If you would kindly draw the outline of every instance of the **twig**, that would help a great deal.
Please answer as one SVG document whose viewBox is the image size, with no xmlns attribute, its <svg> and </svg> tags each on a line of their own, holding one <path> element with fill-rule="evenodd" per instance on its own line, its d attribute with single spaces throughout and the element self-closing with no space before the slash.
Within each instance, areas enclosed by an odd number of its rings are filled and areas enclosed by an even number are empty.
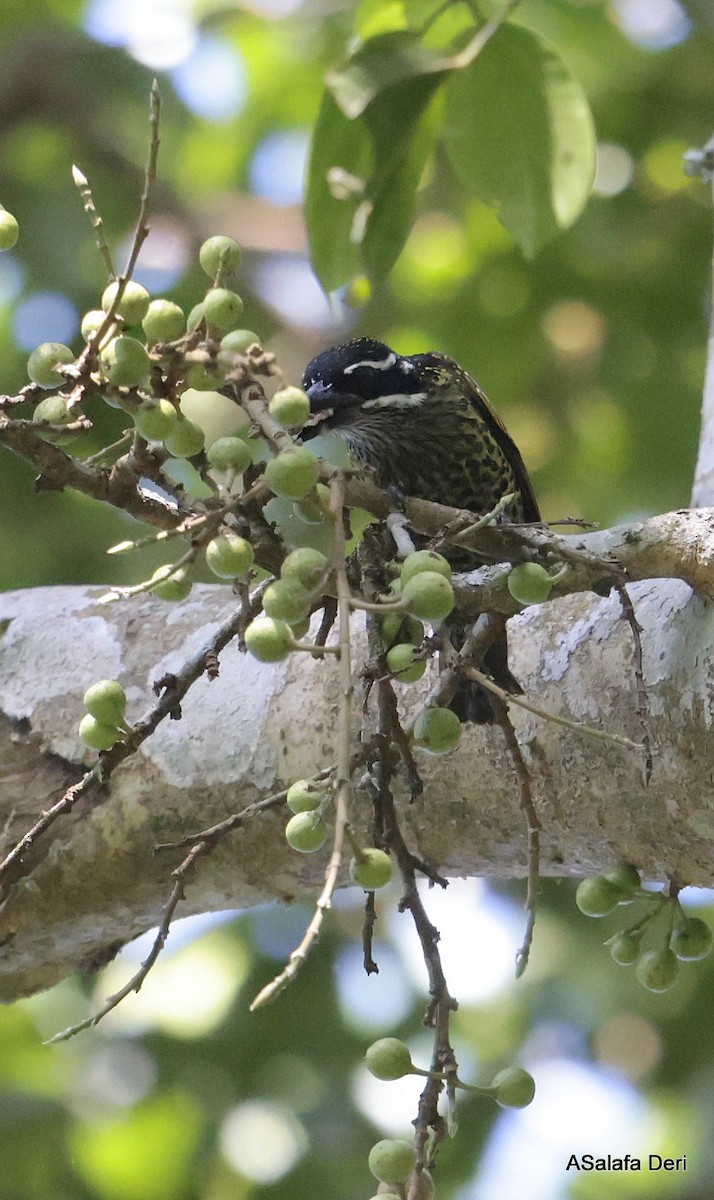
<svg viewBox="0 0 714 1200">
<path fill-rule="evenodd" d="M 625 585 L 616 587 L 619 596 L 625 618 L 629 625 L 634 642 L 635 680 L 637 695 L 637 714 L 640 720 L 642 729 L 642 744 L 645 756 L 644 769 L 644 781 L 646 787 L 650 783 L 653 767 L 653 757 L 648 725 L 649 711 L 649 700 L 644 679 L 642 642 L 641 637 L 642 628 L 637 620 L 631 598 Z"/>
<path fill-rule="evenodd" d="M 79 192 L 83 207 L 89 218 L 95 233 L 96 244 L 105 265 L 108 278 L 113 279 L 115 275 L 111 253 L 104 230 L 104 222 L 95 205 L 90 185 L 86 176 L 77 166 L 72 165 L 72 179 Z"/>
<path fill-rule="evenodd" d="M 487 675 L 469 664 L 460 669 L 471 679 L 478 683 L 508 704 L 513 704 L 541 718 L 596 739 L 610 742 L 624 749 L 640 752 L 644 748 L 642 743 L 634 742 L 623 735 L 618 735 L 576 722 L 535 705 L 524 698 L 505 691 Z"/>
<path fill-rule="evenodd" d="M 122 279 L 129 280 L 133 274 L 141 248 L 149 233 L 148 219 L 151 209 L 157 174 L 157 165 L 160 140 L 161 97 L 158 82 L 155 78 L 152 82 L 150 98 L 150 123 L 151 137 L 148 162 L 145 171 L 144 184 L 135 234 Z"/>
<path fill-rule="evenodd" d="M 527 916 L 525 932 L 521 946 L 516 955 L 516 978 L 520 977 L 526 969 L 532 943 L 537 907 L 537 897 L 540 875 L 540 834 L 542 827 L 536 811 L 533 799 L 530 774 L 517 739 L 516 734 L 505 704 L 501 703 L 494 705 L 496 721 L 502 730 L 510 756 L 516 772 L 519 787 L 520 807 L 526 819 L 528 840 L 528 869 L 525 908 Z"/>
<path fill-rule="evenodd" d="M 295 978 L 318 939 L 326 911 L 330 908 L 342 863 L 343 851 L 349 819 L 349 802 L 351 767 L 352 700 L 353 690 L 351 659 L 351 619 L 350 592 L 345 565 L 345 536 L 343 518 L 347 477 L 346 472 L 336 471 L 332 478 L 330 507 L 335 516 L 331 559 L 337 586 L 338 622 L 340 655 L 339 660 L 339 686 L 340 698 L 338 718 L 337 763 L 335 777 L 335 826 L 332 850 L 323 885 L 312 919 L 301 942 L 291 954 L 283 971 L 261 990 L 250 1005 L 251 1012 L 273 1001 Z"/>
</svg>

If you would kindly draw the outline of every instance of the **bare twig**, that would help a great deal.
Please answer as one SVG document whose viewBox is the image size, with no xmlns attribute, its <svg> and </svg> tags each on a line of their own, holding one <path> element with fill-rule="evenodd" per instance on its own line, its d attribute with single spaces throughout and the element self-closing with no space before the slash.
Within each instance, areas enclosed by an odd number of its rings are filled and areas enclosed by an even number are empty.
<svg viewBox="0 0 714 1200">
<path fill-rule="evenodd" d="M 526 819 L 528 842 L 528 869 L 525 908 L 527 916 L 526 928 L 521 946 L 516 955 L 516 978 L 520 977 L 526 969 L 533 937 L 537 906 L 537 896 L 540 874 L 540 834 L 542 827 L 536 811 L 533 799 L 530 773 L 524 758 L 505 704 L 502 701 L 494 705 L 496 721 L 501 728 L 515 769 L 519 787 L 521 809 Z"/>
<path fill-rule="evenodd" d="M 85 175 L 77 166 L 73 164 L 72 169 L 73 181 L 79 192 L 83 207 L 89 218 L 95 233 L 95 239 L 100 254 L 104 262 L 108 278 L 112 279 L 115 275 L 111 253 L 105 234 L 103 220 L 96 207 L 89 182 Z"/>
</svg>

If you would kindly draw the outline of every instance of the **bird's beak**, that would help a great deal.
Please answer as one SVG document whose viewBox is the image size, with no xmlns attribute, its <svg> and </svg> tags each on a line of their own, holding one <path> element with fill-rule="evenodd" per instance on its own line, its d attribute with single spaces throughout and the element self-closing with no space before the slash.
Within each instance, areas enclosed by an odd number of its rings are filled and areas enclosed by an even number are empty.
<svg viewBox="0 0 714 1200">
<path fill-rule="evenodd" d="M 331 385 L 327 385 L 320 381 L 316 381 L 306 389 L 306 393 L 310 399 L 311 409 L 312 413 L 319 413 L 332 408 L 331 400 L 332 398 L 332 392 Z"/>
</svg>

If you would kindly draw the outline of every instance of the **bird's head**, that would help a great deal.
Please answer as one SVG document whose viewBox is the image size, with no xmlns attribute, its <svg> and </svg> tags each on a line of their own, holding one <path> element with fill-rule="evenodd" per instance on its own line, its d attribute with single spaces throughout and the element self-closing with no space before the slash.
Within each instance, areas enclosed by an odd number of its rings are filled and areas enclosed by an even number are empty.
<svg viewBox="0 0 714 1200">
<path fill-rule="evenodd" d="M 384 343 L 366 338 L 360 338 L 333 347 L 316 356 L 306 367 L 303 378 L 303 387 L 310 399 L 312 412 L 318 423 L 333 427 L 351 423 L 356 417 L 382 409 L 403 410 L 422 405 L 426 398 L 423 377 L 416 359 L 400 356 Z"/>
</svg>

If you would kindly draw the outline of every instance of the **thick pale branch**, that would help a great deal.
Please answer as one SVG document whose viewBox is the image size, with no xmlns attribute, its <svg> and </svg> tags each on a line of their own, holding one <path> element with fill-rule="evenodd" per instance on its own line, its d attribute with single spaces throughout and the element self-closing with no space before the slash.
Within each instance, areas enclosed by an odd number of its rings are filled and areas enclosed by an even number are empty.
<svg viewBox="0 0 714 1200">
<path fill-rule="evenodd" d="M 75 967 L 96 965 L 131 938 L 157 923 L 183 850 L 154 852 L 155 844 L 177 841 L 335 761 L 339 684 L 335 661 L 296 654 L 274 666 L 260 665 L 231 643 L 220 656 L 220 678 L 199 680 L 183 703 L 183 720 L 164 722 L 136 756 L 123 763 L 103 790 L 98 786 L 36 844 L 0 913 L 0 996 L 7 999 L 50 985 Z M 514 726 L 534 781 L 534 800 L 542 830 L 542 869 L 545 874 L 579 875 L 630 859 L 654 879 L 674 874 L 682 880 L 709 885 L 714 877 L 714 825 L 711 806 L 711 690 L 714 671 L 714 622 L 711 606 L 680 581 L 634 583 L 630 588 L 642 637 L 655 757 L 651 786 L 644 787 L 640 756 L 512 708 Z M 75 735 L 85 686 L 101 677 L 118 677 L 128 691 L 130 721 L 138 719 L 152 701 L 151 682 L 181 665 L 225 619 L 234 602 L 227 587 L 197 587 L 185 604 L 172 609 L 151 597 L 107 607 L 96 604 L 101 589 L 61 588 L 9 593 L 0 597 L 0 823 L 8 850 L 93 760 Z M 509 623 L 512 667 L 530 699 L 567 717 L 640 740 L 631 636 L 617 594 L 603 599 L 582 593 L 527 610 Z M 426 790 L 411 805 L 404 785 L 404 819 L 413 851 L 428 863 L 452 873 L 525 876 L 527 848 L 514 772 L 497 730 L 468 727 L 458 752 L 440 759 L 419 755 Z M 271 896 L 283 899 L 318 888 L 324 869 L 323 855 L 294 855 L 283 840 L 284 813 L 272 811 L 257 816 L 226 838 L 190 881 L 180 913 L 250 905 Z M 678 531 L 693 563 L 707 559 L 701 514 L 684 513 Z M 434 667 L 420 684 L 401 688 L 407 720 L 434 682 Z M 650 531 L 678 526 L 675 515 L 643 525 L 642 554 Z M 366 650 L 358 632 L 354 647 L 356 669 Z M 369 818 L 357 795 L 356 824 Z"/>
</svg>

